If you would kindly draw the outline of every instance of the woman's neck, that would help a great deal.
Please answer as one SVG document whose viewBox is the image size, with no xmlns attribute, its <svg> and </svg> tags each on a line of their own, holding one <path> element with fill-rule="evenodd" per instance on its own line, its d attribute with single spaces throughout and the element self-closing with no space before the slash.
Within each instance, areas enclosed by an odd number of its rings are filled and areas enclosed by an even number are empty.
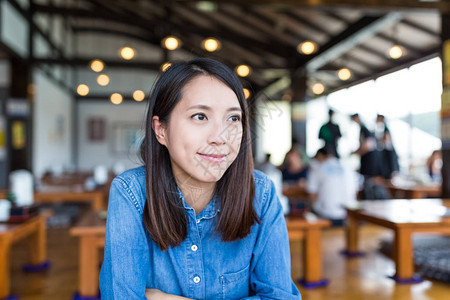
<svg viewBox="0 0 450 300">
<path fill-rule="evenodd" d="M 177 179 L 177 184 L 182 193 L 186 203 L 194 209 L 196 215 L 202 211 L 211 201 L 214 195 L 216 183 L 207 183 L 199 182 L 192 178 L 181 180 Z"/>
</svg>

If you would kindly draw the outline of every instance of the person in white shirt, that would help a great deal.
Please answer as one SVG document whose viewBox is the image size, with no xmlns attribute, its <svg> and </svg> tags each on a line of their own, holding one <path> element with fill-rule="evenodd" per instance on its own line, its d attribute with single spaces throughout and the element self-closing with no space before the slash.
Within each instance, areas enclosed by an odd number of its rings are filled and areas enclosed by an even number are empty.
<svg viewBox="0 0 450 300">
<path fill-rule="evenodd" d="M 356 202 L 356 196 L 358 185 L 358 181 L 357 174 L 347 168 L 335 157 L 329 154 L 326 148 L 320 148 L 310 165 L 310 169 L 308 173 L 307 190 L 313 200 L 312 208 L 313 212 L 323 218 L 330 219 L 333 225 L 337 226 L 342 225 L 346 215 L 345 205 L 349 205 Z"/>
</svg>

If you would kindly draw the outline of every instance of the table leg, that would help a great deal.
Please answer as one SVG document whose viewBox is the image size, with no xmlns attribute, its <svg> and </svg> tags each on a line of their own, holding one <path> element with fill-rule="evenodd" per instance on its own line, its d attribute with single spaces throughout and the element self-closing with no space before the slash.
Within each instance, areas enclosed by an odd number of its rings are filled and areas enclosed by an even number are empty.
<svg viewBox="0 0 450 300">
<path fill-rule="evenodd" d="M 43 264 L 47 260 L 46 245 L 47 240 L 46 231 L 46 218 L 41 218 L 38 222 L 37 229 L 34 233 L 30 235 L 29 239 L 30 265 L 36 265 Z"/>
<path fill-rule="evenodd" d="M 413 248 L 412 239 L 412 230 L 409 228 L 397 228 L 395 231 L 395 236 L 393 248 L 393 258 L 395 262 L 396 266 L 396 273 L 393 278 L 400 283 L 415 283 L 423 281 L 419 278 L 414 276 Z"/>
<path fill-rule="evenodd" d="M 307 288 L 320 287 L 328 285 L 328 280 L 324 280 L 322 277 L 322 262 L 321 239 L 321 228 L 309 228 L 305 230 L 304 243 L 303 266 L 304 264 L 304 280 L 299 281 Z"/>
<path fill-rule="evenodd" d="M 81 236 L 80 239 L 80 248 L 79 259 L 80 263 L 79 270 L 79 290 L 80 296 L 85 297 L 94 297 L 98 295 L 98 291 L 99 273 L 98 269 L 99 263 L 97 238 L 94 236 Z"/>
<path fill-rule="evenodd" d="M 358 250 L 359 233 L 358 224 L 358 220 L 349 212 L 347 216 L 346 237 L 346 249 L 341 252 L 344 255 L 348 257 L 356 257 L 363 256 L 364 254 L 365 253 Z"/>
<path fill-rule="evenodd" d="M 7 238 L 2 238 L 0 241 L 0 299 L 8 297 L 10 292 L 10 255 L 11 241 Z"/>
<path fill-rule="evenodd" d="M 103 193 L 99 193 L 98 195 L 94 197 L 92 205 L 94 210 L 99 211 L 99 210 L 103 210 L 105 208 L 104 203 L 104 198 Z"/>
</svg>

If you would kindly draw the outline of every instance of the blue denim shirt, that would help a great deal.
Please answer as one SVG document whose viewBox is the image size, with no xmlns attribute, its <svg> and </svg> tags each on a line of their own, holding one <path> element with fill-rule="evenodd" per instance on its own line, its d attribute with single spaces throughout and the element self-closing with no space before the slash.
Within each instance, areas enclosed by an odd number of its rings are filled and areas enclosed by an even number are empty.
<svg viewBox="0 0 450 300">
<path fill-rule="evenodd" d="M 104 259 L 100 276 L 101 295 L 103 300 L 112 299 L 146 299 L 144 293 L 146 288 L 155 288 L 168 293 L 196 299 L 301 299 L 300 293 L 291 278 L 289 242 L 284 216 L 272 182 L 262 172 L 254 171 L 255 185 L 255 195 L 254 204 L 256 212 L 261 217 L 261 224 L 255 224 L 247 237 L 233 242 L 223 242 L 219 234 L 214 234 L 215 225 L 220 213 L 220 208 L 214 198 L 203 211 L 196 216 L 194 209 L 187 204 L 180 193 L 189 220 L 187 237 L 179 246 L 163 251 L 154 243 L 143 225 L 143 211 L 146 199 L 145 186 L 145 169 L 142 167 L 129 170 L 115 178 L 111 186 L 105 240 Z"/>
</svg>

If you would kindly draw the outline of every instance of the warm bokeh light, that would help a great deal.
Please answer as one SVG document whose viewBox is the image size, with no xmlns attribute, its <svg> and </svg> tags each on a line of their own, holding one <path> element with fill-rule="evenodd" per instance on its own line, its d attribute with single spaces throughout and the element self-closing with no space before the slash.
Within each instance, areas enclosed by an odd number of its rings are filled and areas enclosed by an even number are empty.
<svg viewBox="0 0 450 300">
<path fill-rule="evenodd" d="M 133 93 L 133 98 L 134 100 L 139 102 L 143 100 L 144 100 L 145 96 L 145 93 L 141 90 L 135 90 Z"/>
<path fill-rule="evenodd" d="M 113 93 L 110 98 L 111 102 L 116 105 L 120 104 L 121 102 L 122 104 L 123 99 L 122 95 L 118 93 Z"/>
<path fill-rule="evenodd" d="M 394 45 L 389 51 L 389 56 L 393 59 L 397 59 L 403 56 L 403 52 L 400 46 L 398 45 Z"/>
<path fill-rule="evenodd" d="M 161 67 L 161 69 L 164 73 L 172 64 L 170 62 L 168 62 L 164 63 Z"/>
<path fill-rule="evenodd" d="M 324 85 L 321 83 L 316 83 L 312 86 L 312 90 L 314 94 L 319 95 L 323 93 L 325 89 Z"/>
<path fill-rule="evenodd" d="M 236 69 L 236 73 L 241 77 L 245 77 L 249 75 L 251 71 L 250 67 L 246 65 L 239 65 Z"/>
<path fill-rule="evenodd" d="M 248 99 L 250 96 L 250 92 L 247 88 L 243 88 L 243 92 L 244 92 L 245 99 Z"/>
<path fill-rule="evenodd" d="M 208 38 L 202 41 L 202 45 L 203 49 L 204 49 L 209 52 L 213 52 L 219 50 L 221 46 L 220 42 L 217 39 L 213 38 Z"/>
<path fill-rule="evenodd" d="M 309 55 L 315 52 L 317 48 L 317 46 L 314 42 L 310 41 L 304 41 L 298 45 L 297 50 L 299 53 L 303 53 L 304 54 Z"/>
<path fill-rule="evenodd" d="M 109 84 L 110 80 L 109 76 L 105 74 L 100 74 L 97 78 L 97 83 L 101 86 L 107 86 Z"/>
<path fill-rule="evenodd" d="M 77 88 L 77 93 L 81 96 L 86 96 L 89 92 L 89 87 L 85 84 L 79 84 Z"/>
<path fill-rule="evenodd" d="M 92 61 L 91 61 L 90 65 L 91 69 L 95 72 L 101 72 L 104 68 L 104 63 L 100 60 L 96 59 Z"/>
<path fill-rule="evenodd" d="M 162 43 L 165 48 L 169 50 L 173 50 L 177 49 L 180 45 L 181 43 L 179 39 L 173 36 L 169 36 L 165 38 L 164 38 L 162 42 Z"/>
<path fill-rule="evenodd" d="M 120 49 L 120 55 L 123 59 L 128 60 L 130 60 L 134 58 L 135 54 L 135 50 L 132 48 L 127 46 Z"/>
<path fill-rule="evenodd" d="M 338 75 L 339 79 L 345 81 L 351 78 L 352 74 L 350 70 L 347 68 L 340 68 L 342 69 L 338 70 Z"/>
</svg>

